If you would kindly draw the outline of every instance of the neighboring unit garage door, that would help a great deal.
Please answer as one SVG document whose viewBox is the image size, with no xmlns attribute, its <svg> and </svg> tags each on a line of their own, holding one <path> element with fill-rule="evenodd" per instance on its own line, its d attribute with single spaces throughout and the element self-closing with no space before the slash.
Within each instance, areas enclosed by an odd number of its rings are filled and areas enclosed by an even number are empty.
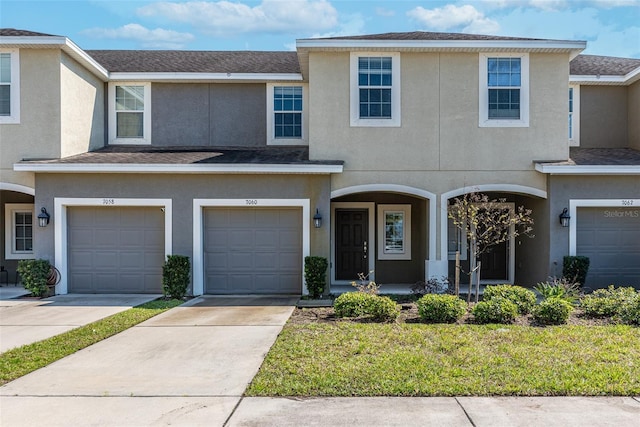
<svg viewBox="0 0 640 427">
<path fill-rule="evenodd" d="M 205 292 L 213 294 L 300 294 L 302 287 L 302 213 L 300 208 L 209 208 L 204 211 Z"/>
<path fill-rule="evenodd" d="M 576 254 L 589 257 L 590 263 L 586 282 L 586 286 L 594 288 L 605 287 L 610 284 L 619 285 L 640 285 L 640 208 L 615 208 L 589 207 L 577 209 L 577 221 Z"/>
<path fill-rule="evenodd" d="M 162 293 L 162 267 L 164 260 L 164 214 L 159 207 L 68 207 L 67 214 L 68 282 L 69 292 L 82 293 Z"/>
</svg>

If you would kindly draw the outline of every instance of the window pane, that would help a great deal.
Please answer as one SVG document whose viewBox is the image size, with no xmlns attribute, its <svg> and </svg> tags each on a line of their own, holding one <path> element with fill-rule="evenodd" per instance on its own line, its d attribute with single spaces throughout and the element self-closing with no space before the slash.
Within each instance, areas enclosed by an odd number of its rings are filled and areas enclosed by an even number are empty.
<svg viewBox="0 0 640 427">
<path fill-rule="evenodd" d="M 302 135 L 302 113 L 276 113 L 275 115 L 274 134 L 275 138 L 300 138 Z"/>
<path fill-rule="evenodd" d="M 520 119 L 520 89 L 489 89 L 489 98 L 488 111 L 490 119 Z"/>
<path fill-rule="evenodd" d="M 144 111 L 144 86 L 116 86 L 116 110 L 121 111 Z"/>
<path fill-rule="evenodd" d="M 33 216 L 31 212 L 14 212 L 13 215 L 14 228 L 13 233 L 13 244 L 15 252 L 27 252 L 33 250 L 32 240 L 33 226 L 32 224 Z"/>
<path fill-rule="evenodd" d="M 10 109 L 11 101 L 10 85 L 0 85 L 0 116 L 11 116 L 11 107 Z"/>
<path fill-rule="evenodd" d="M 116 115 L 116 125 L 117 129 L 116 132 L 118 138 L 143 138 L 143 113 L 138 113 L 118 112 Z"/>
<path fill-rule="evenodd" d="M 2 53 L 0 56 L 0 83 L 11 83 L 11 54 L 7 53 Z"/>
<path fill-rule="evenodd" d="M 385 249 L 385 253 L 404 253 L 404 212 L 385 212 Z"/>
<path fill-rule="evenodd" d="M 359 73 L 359 86 L 360 118 L 391 118 L 391 97 L 392 75 L 392 57 L 361 57 L 358 59 Z"/>
<path fill-rule="evenodd" d="M 520 58 L 487 58 L 487 79 L 489 87 L 502 86 L 506 86 L 517 87 L 521 85 L 521 67 Z"/>
</svg>

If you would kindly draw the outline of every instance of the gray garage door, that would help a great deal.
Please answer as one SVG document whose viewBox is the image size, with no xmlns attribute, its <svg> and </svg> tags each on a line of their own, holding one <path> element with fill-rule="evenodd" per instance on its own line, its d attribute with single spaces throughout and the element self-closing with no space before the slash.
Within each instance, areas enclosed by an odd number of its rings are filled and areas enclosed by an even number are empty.
<svg viewBox="0 0 640 427">
<path fill-rule="evenodd" d="M 69 292 L 80 293 L 156 293 L 161 292 L 162 265 L 164 261 L 164 214 L 159 207 L 70 207 L 67 212 L 68 238 L 68 282 Z"/>
<path fill-rule="evenodd" d="M 594 288 L 605 287 L 610 284 L 621 285 L 633 285 L 640 286 L 640 208 L 577 208 L 577 221 L 576 254 L 590 257 L 590 265 L 585 286 Z"/>
<path fill-rule="evenodd" d="M 213 294 L 300 294 L 302 286 L 302 217 L 300 208 L 213 208 L 205 210 L 204 217 L 205 292 Z"/>
</svg>

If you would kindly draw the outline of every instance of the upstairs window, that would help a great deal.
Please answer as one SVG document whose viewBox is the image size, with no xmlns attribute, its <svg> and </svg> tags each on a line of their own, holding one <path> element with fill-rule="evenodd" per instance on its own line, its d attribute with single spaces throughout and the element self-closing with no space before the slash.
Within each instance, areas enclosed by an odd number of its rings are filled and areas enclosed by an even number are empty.
<svg viewBox="0 0 640 427">
<path fill-rule="evenodd" d="M 351 60 L 351 126 L 400 126 L 400 57 L 398 53 L 382 53 L 378 54 L 358 53 L 352 53 Z"/>
<path fill-rule="evenodd" d="M 302 87 L 298 86 L 274 87 L 274 138 L 302 138 Z"/>
<path fill-rule="evenodd" d="M 484 127 L 528 127 L 529 120 L 528 55 L 524 54 L 516 56 L 500 54 L 481 54 L 480 59 L 480 117 L 479 126 Z"/>
<path fill-rule="evenodd" d="M 16 124 L 20 122 L 20 97 L 19 93 L 20 83 L 19 79 L 20 75 L 19 70 L 19 51 L 17 50 L 0 50 L 0 123 L 11 124 Z"/>
<path fill-rule="evenodd" d="M 358 57 L 358 64 L 359 107 L 360 112 L 358 116 L 362 119 L 375 118 L 392 118 L 391 112 L 392 72 L 392 62 L 391 57 Z"/>
<path fill-rule="evenodd" d="M 268 136 L 267 144 L 272 145 L 297 145 L 306 144 L 307 132 L 305 118 L 305 112 L 307 100 L 307 86 L 302 84 L 267 84 L 267 116 Z"/>
<path fill-rule="evenodd" d="M 109 96 L 110 106 L 110 132 L 112 144 L 150 144 L 150 129 L 151 125 L 150 116 L 150 83 L 115 84 L 111 83 Z"/>
<path fill-rule="evenodd" d="M 569 105 L 568 128 L 569 146 L 579 146 L 579 131 L 580 125 L 579 116 L 580 96 L 579 86 L 569 86 Z"/>
<path fill-rule="evenodd" d="M 489 114 L 489 119 L 520 119 L 520 97 L 521 75 L 521 62 L 520 58 L 488 58 L 488 86 L 489 102 L 488 106 Z"/>
</svg>

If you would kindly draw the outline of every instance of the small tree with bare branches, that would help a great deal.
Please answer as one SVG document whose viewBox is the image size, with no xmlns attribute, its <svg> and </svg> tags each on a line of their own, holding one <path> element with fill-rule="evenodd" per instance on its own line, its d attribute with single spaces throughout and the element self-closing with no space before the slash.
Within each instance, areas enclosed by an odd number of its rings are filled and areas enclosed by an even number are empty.
<svg viewBox="0 0 640 427">
<path fill-rule="evenodd" d="M 481 265 L 479 259 L 482 254 L 488 251 L 491 247 L 507 241 L 512 237 L 523 235 L 534 237 L 532 233 L 533 220 L 531 217 L 532 211 L 521 206 L 515 209 L 505 206 L 506 199 L 490 199 L 486 194 L 476 193 L 467 193 L 462 197 L 454 199 L 454 203 L 449 206 L 448 215 L 452 220 L 456 228 L 460 230 L 463 237 L 467 239 L 469 246 L 470 266 L 468 274 L 470 276 L 468 302 L 470 302 L 473 283 L 476 283 L 475 301 L 478 301 L 479 293 L 480 271 Z"/>
</svg>

